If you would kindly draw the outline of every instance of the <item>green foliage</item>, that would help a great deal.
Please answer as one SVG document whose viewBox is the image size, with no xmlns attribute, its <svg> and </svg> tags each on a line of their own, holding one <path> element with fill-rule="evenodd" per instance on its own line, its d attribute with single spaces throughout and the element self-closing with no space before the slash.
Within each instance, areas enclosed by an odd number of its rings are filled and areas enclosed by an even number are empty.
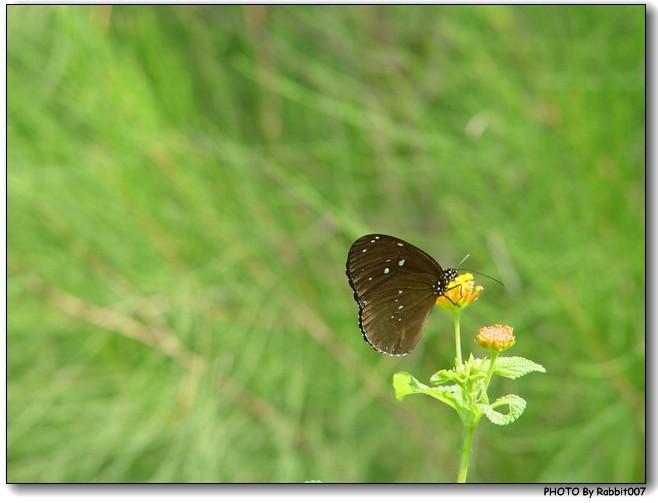
<svg viewBox="0 0 658 503">
<path fill-rule="evenodd" d="M 471 354 L 470 359 L 454 368 L 440 370 L 431 377 L 430 382 L 435 386 L 431 387 L 424 384 L 407 372 L 397 372 L 393 377 L 393 384 L 396 398 L 401 401 L 406 395 L 422 393 L 433 397 L 451 406 L 462 418 L 466 417 L 464 410 L 470 408 L 474 414 L 476 424 L 479 410 L 493 423 L 499 425 L 506 425 L 515 421 L 523 412 L 526 406 L 526 400 L 516 395 L 510 394 L 500 398 L 490 404 L 487 395 L 487 389 L 489 385 L 487 372 L 491 365 L 491 360 L 487 358 L 482 359 L 476 358 Z M 498 357 L 494 360 L 492 372 L 511 379 L 515 379 L 533 371 L 546 372 L 542 366 L 530 360 L 520 357 Z M 509 411 L 506 415 L 494 410 L 503 405 L 509 405 Z M 451 382 L 456 384 L 445 385 Z"/>
<path fill-rule="evenodd" d="M 545 372 L 545 368 L 543 366 L 522 357 L 497 357 L 494 367 L 493 372 L 494 373 L 510 379 L 516 379 L 525 375 L 531 372 Z"/>
<path fill-rule="evenodd" d="M 522 398 L 513 394 L 509 394 L 496 400 L 493 404 L 477 404 L 477 406 L 493 424 L 500 425 L 507 425 L 515 421 L 524 412 L 526 405 L 526 401 Z M 507 415 L 496 411 L 495 409 L 505 405 L 509 407 Z"/>
<path fill-rule="evenodd" d="M 486 376 L 490 360 L 486 359 L 476 358 L 471 354 L 468 360 L 455 368 L 447 369 L 443 369 L 437 372 L 430 378 L 430 382 L 435 385 L 439 385 L 447 382 L 454 381 L 459 384 L 464 386 L 468 386 Z"/>
<path fill-rule="evenodd" d="M 641 482 L 645 480 L 645 240 L 645 6 L 12 6 L 7 7 L 7 481 L 17 482 L 451 482 L 461 430 L 429 400 L 395 401 L 388 376 L 403 368 L 421 376 L 448 365 L 452 339 L 450 318 L 436 310 L 416 351 L 402 360 L 380 356 L 365 345 L 356 325 L 356 307 L 343 272 L 348 247 L 357 236 L 375 231 L 399 236 L 419 245 L 449 267 L 471 253 L 465 266 L 501 279 L 505 289 L 483 279 L 485 302 L 464 321 L 462 339 L 467 345 L 481 325 L 495 320 L 511 325 L 528 358 L 540 360 L 551 372 L 541 379 L 495 380 L 494 393 L 505 394 L 510 383 L 530 404 L 511 441 L 504 428 L 491 428 L 468 477 L 491 482 Z"/>
<path fill-rule="evenodd" d="M 419 381 L 407 372 L 396 372 L 393 377 L 393 385 L 395 392 L 395 397 L 399 400 L 410 394 L 423 393 L 433 397 L 449 405 L 458 412 L 463 406 L 462 392 L 460 387 L 457 385 L 429 387 Z"/>
</svg>

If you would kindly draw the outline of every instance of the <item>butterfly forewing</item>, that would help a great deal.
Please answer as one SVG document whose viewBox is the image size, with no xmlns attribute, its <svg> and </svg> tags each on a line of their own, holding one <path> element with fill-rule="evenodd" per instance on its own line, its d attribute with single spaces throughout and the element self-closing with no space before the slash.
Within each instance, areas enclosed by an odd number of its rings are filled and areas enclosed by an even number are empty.
<svg viewBox="0 0 658 503">
<path fill-rule="evenodd" d="M 403 355 L 408 353 L 415 347 L 421 336 L 426 322 L 446 280 L 445 272 L 433 258 L 418 248 L 398 238 L 379 234 L 364 236 L 356 240 L 349 251 L 346 270 L 349 281 L 354 291 L 354 297 L 359 306 L 359 324 L 364 337 L 377 351 L 392 355 Z"/>
</svg>

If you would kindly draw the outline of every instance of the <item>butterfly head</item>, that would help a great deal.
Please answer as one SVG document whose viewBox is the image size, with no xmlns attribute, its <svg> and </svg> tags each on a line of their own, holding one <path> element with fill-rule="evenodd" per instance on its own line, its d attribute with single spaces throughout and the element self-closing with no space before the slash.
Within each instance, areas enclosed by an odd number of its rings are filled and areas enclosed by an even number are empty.
<svg viewBox="0 0 658 503">
<path fill-rule="evenodd" d="M 448 268 L 443 270 L 442 276 L 438 278 L 436 282 L 433 286 L 434 294 L 441 296 L 447 291 L 449 283 L 457 278 L 457 270 L 452 268 Z"/>
</svg>

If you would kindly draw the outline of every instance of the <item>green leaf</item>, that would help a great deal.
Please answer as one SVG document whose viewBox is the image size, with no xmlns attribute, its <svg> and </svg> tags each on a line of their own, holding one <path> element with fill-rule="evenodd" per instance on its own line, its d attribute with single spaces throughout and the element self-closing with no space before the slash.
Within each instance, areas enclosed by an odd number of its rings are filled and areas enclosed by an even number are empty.
<svg viewBox="0 0 658 503">
<path fill-rule="evenodd" d="M 486 404 L 478 404 L 477 406 L 487 417 L 491 422 L 497 425 L 506 425 L 515 421 L 524 412 L 526 405 L 526 401 L 522 398 L 516 395 L 510 394 L 500 398 L 490 405 Z M 495 410 L 496 408 L 505 405 L 509 406 L 508 412 L 506 415 Z"/>
<path fill-rule="evenodd" d="M 547 372 L 543 366 L 532 361 L 521 357 L 498 357 L 495 363 L 493 372 L 504 377 L 511 379 L 515 379 L 521 377 L 526 374 L 532 372 Z"/>
<path fill-rule="evenodd" d="M 393 385 L 396 394 L 396 398 L 399 400 L 410 394 L 426 394 L 435 398 L 449 405 L 458 411 L 463 404 L 460 386 L 453 385 L 449 386 L 439 386 L 431 388 L 417 380 L 417 379 L 407 372 L 397 372 L 393 377 Z"/>
<path fill-rule="evenodd" d="M 447 382 L 461 382 L 461 376 L 453 369 L 444 369 L 439 371 L 430 377 L 430 384 L 434 385 L 438 385 L 443 384 Z"/>
</svg>

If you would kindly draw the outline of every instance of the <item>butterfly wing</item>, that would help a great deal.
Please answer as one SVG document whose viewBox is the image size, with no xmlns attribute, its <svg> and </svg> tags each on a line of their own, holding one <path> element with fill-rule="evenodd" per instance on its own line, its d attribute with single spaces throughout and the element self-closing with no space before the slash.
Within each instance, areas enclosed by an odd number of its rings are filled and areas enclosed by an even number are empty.
<svg viewBox="0 0 658 503">
<path fill-rule="evenodd" d="M 428 318 L 438 297 L 434 286 L 443 275 L 443 270 L 433 258 L 413 245 L 395 237 L 378 234 L 364 236 L 355 241 L 349 252 L 346 269 L 349 282 L 354 291 L 354 297 L 359 307 L 359 326 L 366 341 L 378 351 L 391 355 L 404 355 L 409 353 L 418 343 Z"/>
</svg>

